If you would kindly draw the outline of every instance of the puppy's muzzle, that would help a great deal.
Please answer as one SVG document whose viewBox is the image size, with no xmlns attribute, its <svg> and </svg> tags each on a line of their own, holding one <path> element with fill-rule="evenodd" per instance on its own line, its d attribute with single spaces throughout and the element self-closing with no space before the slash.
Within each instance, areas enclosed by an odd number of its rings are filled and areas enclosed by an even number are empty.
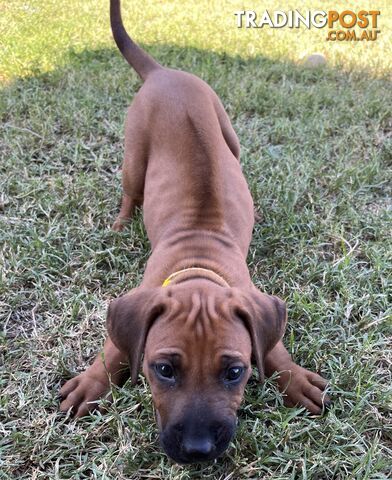
<svg viewBox="0 0 392 480">
<path fill-rule="evenodd" d="M 160 436 L 161 444 L 167 455 L 177 462 L 183 464 L 204 462 L 213 460 L 222 454 L 227 448 L 234 434 L 236 425 L 236 417 L 221 418 L 208 413 L 208 409 L 203 411 L 191 412 L 180 420 L 166 426 L 162 431 Z"/>
</svg>

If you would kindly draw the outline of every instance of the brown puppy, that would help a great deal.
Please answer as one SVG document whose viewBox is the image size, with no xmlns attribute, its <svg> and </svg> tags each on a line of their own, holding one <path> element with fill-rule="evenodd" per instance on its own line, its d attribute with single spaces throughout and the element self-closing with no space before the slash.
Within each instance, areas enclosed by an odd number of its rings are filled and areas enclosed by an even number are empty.
<svg viewBox="0 0 392 480">
<path fill-rule="evenodd" d="M 239 164 L 239 142 L 221 103 L 211 88 L 200 79 L 190 74 L 161 67 L 129 38 L 122 24 L 119 1 L 111 0 L 111 22 L 114 38 L 123 55 L 145 81 L 128 111 L 125 135 L 125 156 L 123 166 L 123 195 L 121 211 L 113 227 L 117 231 L 131 218 L 135 206 L 143 204 L 145 225 L 152 247 L 142 284 L 110 304 L 107 323 L 109 335 L 104 347 L 104 365 L 101 354 L 84 373 L 66 383 L 62 389 L 61 411 L 72 407 L 76 416 L 85 415 L 97 400 L 109 392 L 109 380 L 118 385 L 125 380 L 124 363 L 129 365 L 132 384 L 136 383 L 143 351 L 144 355 L 143 370 L 151 388 L 161 435 L 162 446 L 170 457 L 181 463 L 210 460 L 221 454 L 227 447 L 235 430 L 236 416 L 251 369 L 251 356 L 255 360 L 261 380 L 276 371 L 282 372 L 278 381 L 288 405 L 303 405 L 312 413 L 319 414 L 326 400 L 323 393 L 326 383 L 321 377 L 298 366 L 291 359 L 282 342 L 286 321 L 286 310 L 283 301 L 258 291 L 251 282 L 246 261 L 253 225 L 253 202 Z"/>
</svg>

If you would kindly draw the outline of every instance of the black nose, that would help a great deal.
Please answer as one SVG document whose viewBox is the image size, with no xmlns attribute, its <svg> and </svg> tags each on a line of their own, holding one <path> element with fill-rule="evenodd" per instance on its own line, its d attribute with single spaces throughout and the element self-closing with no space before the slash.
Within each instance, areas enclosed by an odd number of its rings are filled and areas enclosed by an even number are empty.
<svg viewBox="0 0 392 480">
<path fill-rule="evenodd" d="M 181 419 L 181 422 L 169 425 L 164 428 L 160 436 L 161 443 L 167 455 L 177 462 L 183 464 L 196 463 L 210 461 L 216 458 L 224 452 L 228 446 L 235 430 L 235 417 L 223 418 L 209 418 L 207 422 L 205 416 L 188 414 L 187 416 Z"/>
<path fill-rule="evenodd" d="M 190 457 L 203 459 L 205 457 L 209 457 L 213 451 L 215 447 L 213 441 L 209 438 L 185 438 L 183 442 L 183 449 L 186 454 Z"/>
</svg>

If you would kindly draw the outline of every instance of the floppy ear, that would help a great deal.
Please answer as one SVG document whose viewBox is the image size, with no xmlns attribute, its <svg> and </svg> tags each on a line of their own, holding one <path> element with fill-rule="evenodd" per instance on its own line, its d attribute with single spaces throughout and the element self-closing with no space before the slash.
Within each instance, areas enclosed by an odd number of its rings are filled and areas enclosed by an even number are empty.
<svg viewBox="0 0 392 480">
<path fill-rule="evenodd" d="M 260 381 L 264 381 L 264 359 L 266 355 L 277 343 L 283 337 L 287 321 L 287 315 L 285 303 L 277 297 L 259 292 L 256 288 L 251 291 L 244 294 L 241 302 L 236 307 L 236 313 L 242 319 L 250 334 L 252 342 L 252 355 L 258 369 Z"/>
<path fill-rule="evenodd" d="M 111 339 L 118 349 L 128 355 L 131 380 L 132 385 L 136 385 L 142 355 L 147 335 L 150 328 L 157 317 L 163 314 L 167 306 L 167 299 L 162 293 L 160 288 L 137 288 L 128 293 L 111 302 L 108 309 L 106 326 Z"/>
</svg>

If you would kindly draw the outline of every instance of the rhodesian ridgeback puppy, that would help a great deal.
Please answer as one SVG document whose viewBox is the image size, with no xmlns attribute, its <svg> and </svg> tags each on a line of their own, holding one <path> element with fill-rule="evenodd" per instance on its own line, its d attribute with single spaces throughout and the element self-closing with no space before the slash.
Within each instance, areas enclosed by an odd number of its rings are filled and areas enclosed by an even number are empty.
<svg viewBox="0 0 392 480">
<path fill-rule="evenodd" d="M 136 206 L 143 206 L 145 224 L 152 249 L 141 285 L 110 303 L 107 319 L 108 336 L 102 352 L 85 372 L 67 382 L 62 389 L 61 411 L 72 409 L 77 418 L 87 414 L 97 400 L 108 394 L 111 383 L 122 384 L 130 373 L 132 386 L 136 383 L 143 353 L 143 371 L 150 385 L 163 448 L 171 458 L 180 463 L 212 460 L 224 452 L 233 436 L 236 424 L 236 413 L 243 397 L 245 386 L 251 374 L 251 359 L 256 363 L 261 381 L 275 372 L 280 372 L 278 383 L 288 406 L 301 405 L 318 415 L 328 401 L 324 391 L 327 382 L 319 376 L 295 364 L 282 343 L 286 322 L 285 303 L 278 298 L 259 291 L 252 283 L 246 262 L 254 221 L 253 202 L 239 163 L 239 142 L 219 98 L 205 82 L 191 74 L 162 67 L 130 39 L 122 24 L 119 1 L 112 0 L 111 5 L 111 25 L 114 38 L 122 54 L 144 82 L 128 111 L 125 132 L 125 156 L 123 166 L 123 194 L 121 210 L 112 228 L 119 230 L 129 221 Z"/>
</svg>

